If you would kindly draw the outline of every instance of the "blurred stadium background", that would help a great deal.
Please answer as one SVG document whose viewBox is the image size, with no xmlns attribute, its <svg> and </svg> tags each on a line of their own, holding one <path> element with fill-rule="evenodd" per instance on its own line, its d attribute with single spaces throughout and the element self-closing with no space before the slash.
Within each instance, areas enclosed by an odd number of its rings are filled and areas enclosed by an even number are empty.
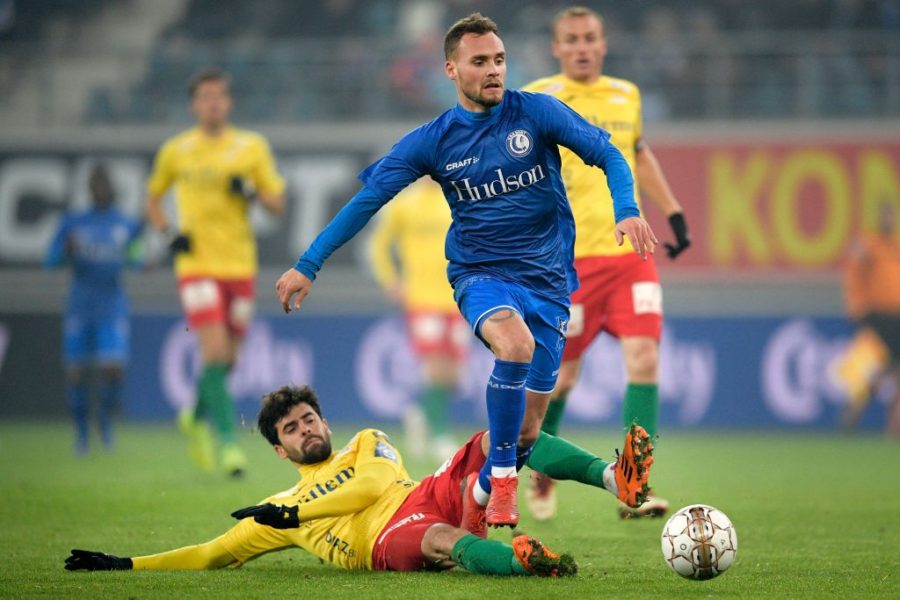
<svg viewBox="0 0 900 600">
<path fill-rule="evenodd" d="M 0 419 L 66 418 L 60 352 L 60 317 L 69 275 L 40 269 L 41 258 L 63 210 L 87 204 L 86 178 L 92 164 L 102 160 L 111 170 L 123 209 L 141 215 L 152 154 L 164 139 L 188 125 L 186 78 L 201 67 L 221 65 L 234 76 L 235 123 L 267 134 L 289 185 L 289 211 L 277 221 L 256 214 L 261 258 L 258 316 L 232 384 L 250 421 L 257 396 L 285 382 L 312 383 L 326 400 L 331 421 L 397 421 L 418 384 L 398 314 L 375 286 L 365 261 L 365 235 L 333 256 L 300 315 L 280 316 L 271 290 L 278 276 L 358 187 L 355 174 L 405 132 L 453 104 L 453 86 L 443 77 L 441 39 L 449 23 L 477 9 L 498 21 L 510 56 L 509 88 L 558 71 L 549 50 L 551 17 L 569 1 L 381 0 L 263 1 L 205 0 L 0 0 Z M 605 72 L 636 81 L 643 91 L 645 131 L 686 211 L 695 245 L 675 263 L 659 256 L 668 319 L 662 348 L 662 426 L 836 427 L 845 398 L 829 376 L 831 365 L 853 332 L 842 311 L 841 264 L 858 232 L 876 227 L 880 203 L 900 204 L 900 5 L 892 0 L 797 0 L 791 1 L 673 0 L 653 2 L 586 2 L 606 17 L 611 47 Z M 147 237 L 148 261 L 156 267 L 128 275 L 133 308 L 132 355 L 124 414 L 131 421 L 168 419 L 190 398 L 197 365 L 193 340 L 180 320 L 174 281 L 158 239 Z M 586 424 L 615 424 L 625 376 L 616 349 L 607 341 L 595 347 L 567 418 Z M 473 347 L 470 371 L 456 404 L 458 420 L 483 423 L 483 389 L 490 363 L 485 352 Z M 887 394 L 884 390 L 862 421 L 866 428 L 881 426 Z M 664 239 L 672 237 L 664 220 L 650 212 L 651 222 Z"/>
</svg>

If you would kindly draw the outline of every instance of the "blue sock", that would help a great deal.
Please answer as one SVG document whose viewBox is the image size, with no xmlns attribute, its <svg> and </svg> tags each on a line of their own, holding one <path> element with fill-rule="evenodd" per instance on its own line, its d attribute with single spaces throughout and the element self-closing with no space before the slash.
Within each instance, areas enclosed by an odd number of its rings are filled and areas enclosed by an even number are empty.
<svg viewBox="0 0 900 600">
<path fill-rule="evenodd" d="M 487 386 L 486 398 L 491 445 L 489 455 L 479 474 L 479 485 L 486 493 L 491 491 L 490 478 L 491 466 L 508 467 L 515 467 L 516 461 L 517 441 L 521 427 L 525 409 L 525 381 L 531 364 L 496 359 L 494 368 Z"/>
<path fill-rule="evenodd" d="M 75 423 L 76 431 L 76 450 L 79 452 L 86 452 L 88 448 L 89 424 L 88 425 L 89 399 L 88 386 L 83 382 L 72 384 L 71 382 L 67 387 L 67 395 L 70 409 Z"/>
<path fill-rule="evenodd" d="M 113 445 L 112 423 L 112 417 L 119 405 L 121 392 L 122 382 L 120 377 L 115 376 L 101 378 L 99 386 L 100 405 L 99 418 L 101 436 L 104 446 L 108 449 Z"/>
</svg>

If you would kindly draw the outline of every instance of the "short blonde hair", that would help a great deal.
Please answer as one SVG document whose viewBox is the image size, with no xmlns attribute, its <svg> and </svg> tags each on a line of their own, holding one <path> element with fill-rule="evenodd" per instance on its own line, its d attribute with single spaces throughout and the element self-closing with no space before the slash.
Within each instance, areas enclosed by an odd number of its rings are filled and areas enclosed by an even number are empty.
<svg viewBox="0 0 900 600">
<path fill-rule="evenodd" d="M 558 23 L 562 20 L 567 18 L 588 17 L 595 17 L 600 24 L 602 37 L 605 37 L 605 23 L 603 17 L 596 11 L 588 7 L 582 6 L 571 6 L 558 12 L 554 18 L 552 24 L 554 39 L 556 36 L 556 30 Z"/>
</svg>

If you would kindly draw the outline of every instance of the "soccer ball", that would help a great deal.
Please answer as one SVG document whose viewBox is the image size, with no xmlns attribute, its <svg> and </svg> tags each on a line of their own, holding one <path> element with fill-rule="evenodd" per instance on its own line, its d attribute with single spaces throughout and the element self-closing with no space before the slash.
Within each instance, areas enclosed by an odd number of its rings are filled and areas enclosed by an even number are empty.
<svg viewBox="0 0 900 600">
<path fill-rule="evenodd" d="M 704 580 L 716 577 L 729 568 L 735 558 L 738 544 L 736 531 L 730 519 L 722 512 L 710 506 L 699 504 L 686 506 L 674 513 L 664 526 L 661 538 L 663 556 L 667 564 L 678 574 L 689 579 Z"/>
</svg>

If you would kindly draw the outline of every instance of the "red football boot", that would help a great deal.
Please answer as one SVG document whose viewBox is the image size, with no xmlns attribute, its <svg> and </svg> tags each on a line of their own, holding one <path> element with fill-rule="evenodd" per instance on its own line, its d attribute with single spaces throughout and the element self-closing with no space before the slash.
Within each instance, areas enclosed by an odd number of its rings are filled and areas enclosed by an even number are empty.
<svg viewBox="0 0 900 600">
<path fill-rule="evenodd" d="M 517 506 L 517 497 L 518 477 L 514 476 L 504 477 L 492 477 L 491 482 L 492 491 L 486 510 L 486 524 L 493 527 L 507 526 L 514 527 L 519 523 L 519 514 Z"/>
</svg>

